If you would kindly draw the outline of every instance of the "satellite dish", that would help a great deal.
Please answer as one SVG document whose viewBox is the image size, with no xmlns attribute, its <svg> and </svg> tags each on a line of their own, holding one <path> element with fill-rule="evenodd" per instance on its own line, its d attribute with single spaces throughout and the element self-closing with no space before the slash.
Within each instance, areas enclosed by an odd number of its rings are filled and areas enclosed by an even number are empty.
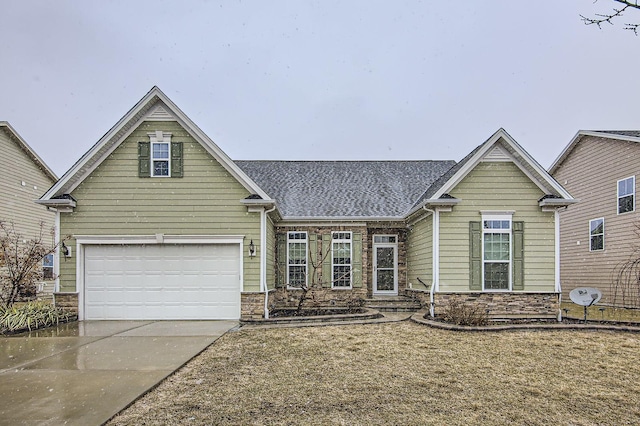
<svg viewBox="0 0 640 426">
<path fill-rule="evenodd" d="M 595 288 L 585 287 L 580 287 L 572 290 L 569 294 L 571 300 L 576 304 L 586 307 L 590 306 L 596 303 L 601 299 L 602 295 L 601 291 Z"/>
</svg>

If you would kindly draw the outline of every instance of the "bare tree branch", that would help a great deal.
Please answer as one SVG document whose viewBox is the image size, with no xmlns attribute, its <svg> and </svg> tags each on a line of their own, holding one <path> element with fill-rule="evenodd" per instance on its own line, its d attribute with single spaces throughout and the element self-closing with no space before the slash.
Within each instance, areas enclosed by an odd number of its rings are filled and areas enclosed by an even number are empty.
<svg viewBox="0 0 640 426">
<path fill-rule="evenodd" d="M 583 15 L 580 16 L 585 25 L 595 25 L 602 30 L 602 24 L 606 23 L 613 25 L 613 20 L 622 17 L 624 12 L 631 8 L 632 9 L 640 10 L 640 0 L 611 0 L 624 6 L 618 9 L 613 7 L 613 12 L 608 14 L 597 14 L 593 17 L 587 17 Z M 638 30 L 640 26 L 640 23 L 625 23 L 624 29 L 627 30 L 633 31 L 636 36 L 638 35 Z"/>
</svg>

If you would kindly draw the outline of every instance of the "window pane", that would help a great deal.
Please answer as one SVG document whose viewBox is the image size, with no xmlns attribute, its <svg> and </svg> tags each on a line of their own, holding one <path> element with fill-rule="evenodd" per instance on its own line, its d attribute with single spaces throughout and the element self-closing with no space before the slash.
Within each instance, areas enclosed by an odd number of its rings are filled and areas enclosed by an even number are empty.
<svg viewBox="0 0 640 426">
<path fill-rule="evenodd" d="M 153 158 L 156 159 L 168 159 L 169 157 L 169 144 L 167 143 L 154 143 L 153 146 Z"/>
<path fill-rule="evenodd" d="M 484 238 L 484 260 L 510 260 L 510 249 L 509 245 L 510 235 L 503 233 L 485 233 Z"/>
<path fill-rule="evenodd" d="M 333 287 L 350 287 L 350 282 L 351 266 L 333 266 Z"/>
<path fill-rule="evenodd" d="M 630 212 L 634 210 L 634 196 L 632 195 L 628 195 L 630 196 L 625 196 L 618 199 L 618 213 L 623 213 Z"/>
<path fill-rule="evenodd" d="M 153 162 L 154 168 L 154 176 L 169 176 L 168 161 L 155 161 Z"/>
<path fill-rule="evenodd" d="M 306 243 L 289 243 L 289 264 L 306 264 Z"/>
<path fill-rule="evenodd" d="M 603 232 L 603 220 L 601 219 L 596 219 L 598 220 L 594 220 L 590 221 L 590 225 L 591 235 L 602 234 Z"/>
<path fill-rule="evenodd" d="M 303 286 L 306 282 L 306 266 L 289 266 L 289 277 L 288 284 L 294 286 Z"/>
<path fill-rule="evenodd" d="M 351 254 L 351 244 L 347 242 L 343 243 L 333 243 L 333 264 L 351 264 L 350 258 Z"/>
<path fill-rule="evenodd" d="M 485 285 L 485 289 L 500 289 L 509 290 L 509 263 L 485 263 L 484 278 Z"/>
<path fill-rule="evenodd" d="M 54 259 L 54 258 L 53 254 L 47 254 L 43 259 L 43 266 L 46 267 L 53 267 Z"/>
<path fill-rule="evenodd" d="M 604 244 L 604 240 L 603 235 L 595 235 L 590 238 L 590 250 L 594 251 L 595 250 L 603 250 Z"/>
</svg>

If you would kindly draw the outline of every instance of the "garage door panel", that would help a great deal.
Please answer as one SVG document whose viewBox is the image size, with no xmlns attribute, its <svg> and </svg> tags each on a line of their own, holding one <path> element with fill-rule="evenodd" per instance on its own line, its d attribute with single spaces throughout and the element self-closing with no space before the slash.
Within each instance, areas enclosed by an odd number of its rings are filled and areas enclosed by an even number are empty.
<svg viewBox="0 0 640 426">
<path fill-rule="evenodd" d="M 85 319 L 237 319 L 240 315 L 240 275 L 239 246 L 232 244 L 187 244 L 183 245 L 94 245 L 85 246 L 84 267 L 85 271 L 84 294 Z"/>
</svg>

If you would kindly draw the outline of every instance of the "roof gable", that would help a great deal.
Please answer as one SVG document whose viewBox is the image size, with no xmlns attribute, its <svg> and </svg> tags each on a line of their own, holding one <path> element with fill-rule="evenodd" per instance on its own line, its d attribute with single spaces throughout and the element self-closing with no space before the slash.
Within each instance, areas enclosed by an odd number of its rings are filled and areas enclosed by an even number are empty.
<svg viewBox="0 0 640 426">
<path fill-rule="evenodd" d="M 640 131 L 636 130 L 603 130 L 599 131 L 585 130 L 579 130 L 576 134 L 549 168 L 549 173 L 553 175 L 569 156 L 571 153 L 585 136 L 589 136 L 605 138 L 616 140 L 626 141 L 640 143 Z"/>
<path fill-rule="evenodd" d="M 477 147 L 430 186 L 414 205 L 411 213 L 434 200 L 451 198 L 448 194 L 457 184 L 461 182 L 476 165 L 482 161 L 511 161 L 519 167 L 544 193 L 556 199 L 563 199 L 569 202 L 574 201 L 570 194 L 511 137 L 505 130 L 501 128 L 482 144 Z"/>
<path fill-rule="evenodd" d="M 269 196 L 250 178 L 199 128 L 155 85 L 134 107 L 130 110 L 94 145 L 79 159 L 41 199 L 44 205 L 49 200 L 56 199 L 70 193 L 102 163 L 138 126 L 143 121 L 176 121 L 187 131 L 242 185 L 250 192 L 258 195 L 264 200 L 270 200 Z"/>
<path fill-rule="evenodd" d="M 36 165 L 43 172 L 45 176 L 53 182 L 57 181 L 58 177 L 56 175 L 41 158 L 26 142 L 7 121 L 0 121 L 0 130 L 3 130 L 17 145 Z"/>
</svg>

